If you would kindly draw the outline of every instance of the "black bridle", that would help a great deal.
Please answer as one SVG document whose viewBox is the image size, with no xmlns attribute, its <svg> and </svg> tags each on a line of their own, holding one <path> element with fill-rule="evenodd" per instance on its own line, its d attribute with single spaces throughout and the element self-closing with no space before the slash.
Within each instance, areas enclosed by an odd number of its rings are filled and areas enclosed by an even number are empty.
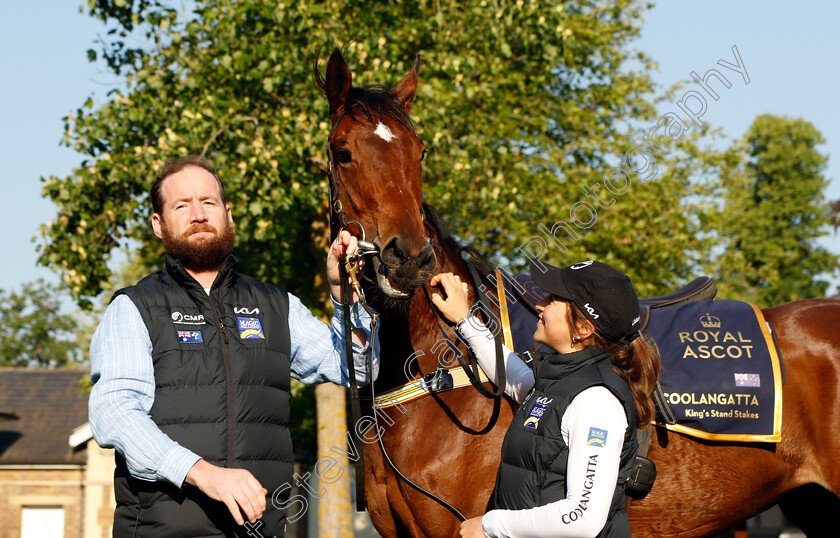
<svg viewBox="0 0 840 538">
<path fill-rule="evenodd" d="M 341 286 L 341 306 L 344 318 L 344 336 L 345 358 L 348 369 L 349 387 L 351 398 L 351 418 L 353 425 L 349 432 L 352 437 L 356 452 L 362 447 L 360 437 L 355 426 L 361 417 L 361 401 L 355 371 L 352 349 L 352 326 L 350 312 L 353 290 L 348 281 L 349 275 L 347 258 L 343 255 L 339 262 L 339 267 Z M 334 167 L 333 151 L 329 141 L 346 112 L 342 111 L 329 135 L 327 144 L 330 220 L 331 243 L 335 240 L 341 230 L 346 229 L 350 221 L 344 211 L 339 195 L 338 174 Z M 364 459 L 363 453 L 359 453 L 355 461 L 356 505 L 357 511 L 364 511 L 366 506 Z M 372 355 L 375 351 L 377 317 L 372 317 L 370 341 Z M 373 356 L 367 363 L 369 385 L 373 387 L 372 370 Z M 358 223 L 364 236 L 364 227 L 357 221 L 351 221 Z M 364 301 L 360 292 L 359 300 Z M 371 311 L 364 302 L 366 310 Z"/>
</svg>

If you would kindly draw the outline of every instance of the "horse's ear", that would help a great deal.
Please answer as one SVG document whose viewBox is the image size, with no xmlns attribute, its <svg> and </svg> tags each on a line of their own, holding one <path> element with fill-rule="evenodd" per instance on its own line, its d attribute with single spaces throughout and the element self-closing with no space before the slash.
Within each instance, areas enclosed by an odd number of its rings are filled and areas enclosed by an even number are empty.
<svg viewBox="0 0 840 538">
<path fill-rule="evenodd" d="M 414 96 L 418 86 L 418 75 L 420 63 L 420 57 L 418 54 L 413 67 L 409 74 L 391 91 L 391 96 L 405 107 L 406 112 L 410 112 Z"/>
<path fill-rule="evenodd" d="M 330 109 L 330 116 L 334 125 L 343 111 L 347 95 L 350 90 L 352 82 L 352 75 L 339 49 L 335 48 L 330 57 L 327 66 L 325 87 Z"/>
</svg>

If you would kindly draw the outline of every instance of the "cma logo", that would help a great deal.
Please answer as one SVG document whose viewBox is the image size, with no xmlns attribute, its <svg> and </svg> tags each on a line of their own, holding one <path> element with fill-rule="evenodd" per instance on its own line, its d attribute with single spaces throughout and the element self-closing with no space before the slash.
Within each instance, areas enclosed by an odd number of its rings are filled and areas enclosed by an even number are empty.
<svg viewBox="0 0 840 538">
<path fill-rule="evenodd" d="M 176 311 L 171 314 L 171 318 L 174 323 L 191 324 L 201 324 L 205 323 L 205 319 L 203 315 L 200 314 L 196 315 L 184 314 L 178 311 Z"/>
<path fill-rule="evenodd" d="M 536 405 L 546 406 L 552 402 L 553 398 L 542 396 L 543 397 L 538 397 L 536 401 Z"/>
<path fill-rule="evenodd" d="M 595 311 L 589 304 L 590 303 L 586 303 L 585 305 L 584 303 L 584 307 L 592 318 L 597 319 L 599 318 L 599 316 Z"/>
<path fill-rule="evenodd" d="M 259 308 L 256 307 L 252 309 L 248 309 L 247 307 L 235 307 L 234 310 L 235 314 L 254 315 L 259 314 Z"/>
</svg>

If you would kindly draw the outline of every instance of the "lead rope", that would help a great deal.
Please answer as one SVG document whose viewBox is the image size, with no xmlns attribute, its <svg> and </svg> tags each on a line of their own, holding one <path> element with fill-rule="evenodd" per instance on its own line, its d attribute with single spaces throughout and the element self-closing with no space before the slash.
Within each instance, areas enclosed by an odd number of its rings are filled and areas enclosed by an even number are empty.
<svg viewBox="0 0 840 538">
<path fill-rule="evenodd" d="M 354 465 L 356 476 L 356 511 L 365 511 L 366 505 L 366 499 L 364 485 L 364 461 L 363 452 L 359 452 L 362 446 L 355 425 L 361 417 L 361 405 L 355 370 L 355 362 L 352 351 L 352 326 L 350 310 L 352 299 L 352 291 L 347 284 L 348 273 L 344 264 L 340 263 L 341 287 L 341 306 L 344 317 L 344 331 L 345 359 L 347 363 L 351 401 L 351 414 L 354 427 L 350 428 L 356 454 Z M 373 331 L 377 320 L 373 316 L 371 324 L 371 346 L 373 346 Z"/>
</svg>

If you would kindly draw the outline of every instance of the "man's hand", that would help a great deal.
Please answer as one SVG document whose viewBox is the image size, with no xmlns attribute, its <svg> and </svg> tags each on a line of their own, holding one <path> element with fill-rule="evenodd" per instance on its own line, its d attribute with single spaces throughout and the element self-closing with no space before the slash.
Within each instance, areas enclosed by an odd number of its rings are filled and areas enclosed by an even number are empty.
<svg viewBox="0 0 840 538">
<path fill-rule="evenodd" d="M 343 230 L 339 234 L 336 239 L 331 245 L 328 253 L 327 262 L 327 275 L 332 297 L 341 303 L 341 284 L 339 264 L 339 260 L 342 255 L 349 256 L 355 254 L 358 249 L 358 240 L 347 231 Z M 364 266 L 364 260 L 361 259 L 358 266 L 359 277 Z M 358 296 L 354 291 L 352 301 L 355 302 L 359 300 Z"/>
<path fill-rule="evenodd" d="M 251 523 L 261 518 L 266 508 L 266 497 L 268 493 L 248 470 L 217 467 L 200 458 L 194 465 L 187 474 L 185 482 L 196 487 L 212 499 L 223 502 L 228 508 L 238 525 L 243 525 L 245 521 L 242 515 L 243 511 Z"/>
</svg>

